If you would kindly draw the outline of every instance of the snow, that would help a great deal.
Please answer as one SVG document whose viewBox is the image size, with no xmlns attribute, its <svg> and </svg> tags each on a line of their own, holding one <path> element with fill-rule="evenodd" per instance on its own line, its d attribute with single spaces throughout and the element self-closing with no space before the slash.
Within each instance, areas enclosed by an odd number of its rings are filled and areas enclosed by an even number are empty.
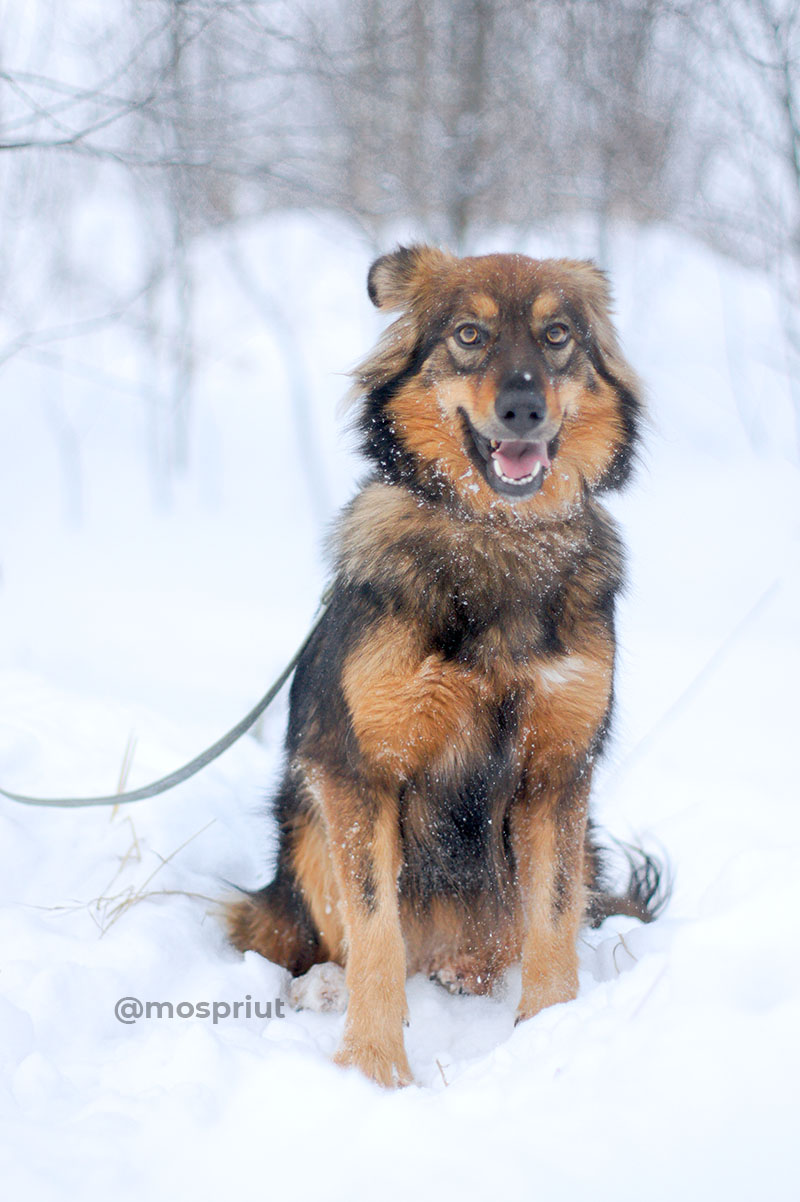
<svg viewBox="0 0 800 1202">
<path fill-rule="evenodd" d="M 285 1000 L 288 974 L 251 953 L 242 956 L 226 945 L 216 905 L 232 883 L 250 887 L 268 878 L 272 839 L 263 804 L 279 767 L 285 701 L 269 712 L 261 728 L 196 778 L 163 797 L 118 810 L 49 811 L 0 802 L 4 870 L 0 892 L 0 1109 L 4 1195 L 40 1200 L 252 1196 L 406 1199 L 417 1194 L 558 1200 L 795 1199 L 800 972 L 795 895 L 800 829 L 796 782 L 800 507 L 796 446 L 777 307 L 767 282 L 666 231 L 617 231 L 611 265 L 625 350 L 648 384 L 653 423 L 636 485 L 612 503 L 629 547 L 631 586 L 620 611 L 617 738 L 596 783 L 596 812 L 608 831 L 667 853 L 675 873 L 674 895 L 665 916 L 649 927 L 617 917 L 582 938 L 580 997 L 513 1028 L 519 973 L 493 998 L 458 997 L 419 977 L 409 981 L 406 1044 L 417 1084 L 394 1095 L 330 1064 L 344 1016 L 287 1010 L 285 1017 L 115 1019 L 117 999 L 195 1004 Z M 265 689 L 303 639 L 324 583 L 322 519 L 350 496 L 359 467 L 335 418 L 345 372 L 372 344 L 381 326 L 364 293 L 370 250 L 345 224 L 287 213 L 241 233 L 237 251 L 283 316 L 278 326 L 235 288 L 228 255 L 212 243 L 199 251 L 201 381 L 193 418 L 194 466 L 164 513 L 151 506 L 141 403 L 107 384 L 115 369 L 136 379 L 138 351 L 122 330 L 71 342 L 56 370 L 21 354 L 4 366 L 0 428 L 0 785 L 28 793 L 104 792 L 116 788 L 127 746 L 132 748 L 131 788 L 172 770 L 229 728 Z M 510 233 L 490 245 L 541 253 L 584 253 L 568 240 Z M 58 449 L 53 414 L 69 423 L 79 443 L 80 475 Z M 318 498 L 311 498 L 300 458 L 311 436 L 323 469 Z M 302 429 L 291 420 L 299 370 L 310 416 Z M 287 327 L 300 365 L 284 355 Z M 79 495 L 82 522 L 67 502 Z"/>
</svg>

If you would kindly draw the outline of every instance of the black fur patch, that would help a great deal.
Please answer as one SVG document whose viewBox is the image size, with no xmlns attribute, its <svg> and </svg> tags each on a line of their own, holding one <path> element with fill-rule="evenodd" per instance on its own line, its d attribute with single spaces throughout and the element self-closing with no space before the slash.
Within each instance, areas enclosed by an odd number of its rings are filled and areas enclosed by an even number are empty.
<svg viewBox="0 0 800 1202">
<path fill-rule="evenodd" d="M 491 735 L 480 756 L 458 773 L 425 774 L 404 789 L 401 810 L 401 827 L 405 856 L 399 885 L 401 894 L 416 907 L 425 908 L 436 894 L 466 901 L 481 893 L 499 905 L 513 882 L 513 855 L 506 841 L 508 811 L 522 779 L 514 748 L 517 726 L 517 702 L 511 693 L 503 699 L 495 712 Z"/>
</svg>

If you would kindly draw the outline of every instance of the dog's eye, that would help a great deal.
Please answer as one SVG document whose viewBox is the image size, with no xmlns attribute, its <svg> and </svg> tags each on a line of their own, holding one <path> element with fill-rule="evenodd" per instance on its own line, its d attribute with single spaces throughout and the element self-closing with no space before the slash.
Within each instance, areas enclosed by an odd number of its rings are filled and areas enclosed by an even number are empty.
<svg viewBox="0 0 800 1202">
<path fill-rule="evenodd" d="M 485 334 L 480 328 L 473 324 L 466 323 L 458 327 L 455 332 L 455 338 L 462 346 L 473 348 L 481 346 L 485 341 Z"/>
<path fill-rule="evenodd" d="M 545 338 L 550 345 L 560 347 L 565 345 L 570 336 L 570 332 L 567 326 L 562 323 L 554 323 L 545 329 Z"/>
</svg>

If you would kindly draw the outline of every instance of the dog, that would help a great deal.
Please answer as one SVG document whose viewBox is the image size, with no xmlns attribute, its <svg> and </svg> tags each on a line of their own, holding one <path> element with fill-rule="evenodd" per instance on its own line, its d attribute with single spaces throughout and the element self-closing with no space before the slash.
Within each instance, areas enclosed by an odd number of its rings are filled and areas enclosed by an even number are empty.
<svg viewBox="0 0 800 1202">
<path fill-rule="evenodd" d="M 388 1087 L 412 1081 L 404 1044 L 406 976 L 422 972 L 454 991 L 485 994 L 512 964 L 522 962 L 518 1022 L 578 993 L 578 930 L 615 912 L 650 920 L 658 909 L 659 867 L 649 856 L 633 861 L 627 891 L 615 896 L 605 886 L 602 858 L 588 815 L 592 768 L 608 736 L 613 700 L 616 599 L 624 578 L 619 532 L 596 496 L 624 484 L 632 471 L 643 410 L 639 382 L 622 355 L 612 323 L 607 278 L 590 262 L 499 254 L 460 258 L 430 246 L 414 244 L 377 258 L 368 274 L 368 294 L 378 309 L 400 313 L 353 376 L 358 430 L 373 473 L 343 512 L 332 542 L 334 576 L 328 608 L 299 661 L 291 688 L 285 771 L 274 802 L 280 833 L 275 879 L 227 907 L 229 938 L 240 950 L 253 949 L 299 977 L 328 962 L 345 967 L 349 999 L 343 1039 L 335 1060 Z"/>
</svg>

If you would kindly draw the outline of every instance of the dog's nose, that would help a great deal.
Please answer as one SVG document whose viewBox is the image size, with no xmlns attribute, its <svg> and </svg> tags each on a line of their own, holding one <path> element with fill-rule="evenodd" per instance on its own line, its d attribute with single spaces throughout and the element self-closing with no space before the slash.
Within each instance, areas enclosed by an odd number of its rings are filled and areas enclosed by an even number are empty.
<svg viewBox="0 0 800 1202">
<path fill-rule="evenodd" d="M 495 411 L 498 418 L 518 436 L 523 436 L 532 432 L 543 423 L 547 415 L 547 406 L 544 396 L 529 379 L 519 376 L 507 381 L 500 391 L 495 402 Z"/>
</svg>

